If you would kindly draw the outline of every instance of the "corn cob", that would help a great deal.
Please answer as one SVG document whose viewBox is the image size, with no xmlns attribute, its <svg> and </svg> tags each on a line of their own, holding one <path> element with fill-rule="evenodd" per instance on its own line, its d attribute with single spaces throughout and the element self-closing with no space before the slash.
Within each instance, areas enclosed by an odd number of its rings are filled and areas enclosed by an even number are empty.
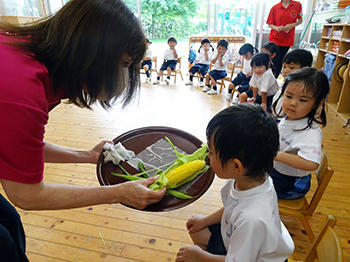
<svg viewBox="0 0 350 262">
<path fill-rule="evenodd" d="M 193 175 L 197 172 L 201 170 L 205 165 L 205 161 L 201 160 L 195 160 L 184 164 L 171 170 L 165 174 L 165 175 L 168 180 L 167 186 L 168 188 L 172 188 Z"/>
</svg>

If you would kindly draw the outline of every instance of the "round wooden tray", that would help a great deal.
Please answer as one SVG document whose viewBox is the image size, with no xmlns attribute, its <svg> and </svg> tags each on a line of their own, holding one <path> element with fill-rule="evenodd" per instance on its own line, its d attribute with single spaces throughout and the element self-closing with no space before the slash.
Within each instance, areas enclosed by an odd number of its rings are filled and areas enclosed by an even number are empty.
<svg viewBox="0 0 350 262">
<path fill-rule="evenodd" d="M 150 126 L 129 131 L 119 136 L 113 140 L 114 144 L 121 142 L 125 148 L 134 151 L 136 155 L 152 144 L 166 136 L 171 140 L 176 147 L 189 154 L 190 154 L 197 150 L 201 145 L 202 141 L 190 134 L 181 130 L 173 128 L 160 126 Z M 179 189 L 184 190 L 190 195 L 194 196 L 192 199 L 182 200 L 169 195 L 166 195 L 160 202 L 150 205 L 143 210 L 148 211 L 168 211 L 180 208 L 190 204 L 196 200 L 205 193 L 210 186 L 214 178 L 214 173 L 211 168 L 206 173 L 202 174 L 194 180 L 180 187 Z M 122 170 L 111 162 L 104 163 L 104 155 L 101 154 L 97 164 L 97 175 L 100 185 L 112 185 L 128 181 L 123 178 L 117 177 L 111 174 L 112 172 L 123 173 Z M 124 162 L 122 165 L 131 175 L 139 172 L 131 166 Z"/>
</svg>

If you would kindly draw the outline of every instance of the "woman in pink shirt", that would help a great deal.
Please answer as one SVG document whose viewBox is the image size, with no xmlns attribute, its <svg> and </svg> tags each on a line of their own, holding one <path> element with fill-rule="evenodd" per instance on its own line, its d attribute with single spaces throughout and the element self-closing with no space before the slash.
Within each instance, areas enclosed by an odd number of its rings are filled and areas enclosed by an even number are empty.
<svg viewBox="0 0 350 262">
<path fill-rule="evenodd" d="M 139 66 L 146 50 L 146 40 L 139 21 L 121 0 L 72 0 L 54 15 L 30 25 L 21 26 L 0 24 L 0 156 L 0 178 L 2 186 L 8 198 L 15 206 L 27 210 L 64 209 L 110 203 L 121 203 L 141 209 L 152 203 L 158 202 L 166 191 L 154 191 L 147 188 L 156 178 L 151 178 L 142 182 L 136 181 L 110 186 L 101 186 L 88 187 L 67 185 L 45 184 L 43 180 L 44 162 L 59 163 L 96 163 L 106 141 L 101 142 L 89 151 L 82 151 L 65 148 L 44 141 L 45 124 L 48 120 L 48 112 L 66 98 L 71 103 L 88 108 L 95 102 L 99 102 L 103 107 L 108 108 L 116 99 L 120 99 L 126 104 L 131 101 L 139 85 Z M 14 207 L 0 194 L 0 257 L 8 261 L 27 261 L 25 253 L 25 238 L 22 225 L 18 214 Z"/>
</svg>

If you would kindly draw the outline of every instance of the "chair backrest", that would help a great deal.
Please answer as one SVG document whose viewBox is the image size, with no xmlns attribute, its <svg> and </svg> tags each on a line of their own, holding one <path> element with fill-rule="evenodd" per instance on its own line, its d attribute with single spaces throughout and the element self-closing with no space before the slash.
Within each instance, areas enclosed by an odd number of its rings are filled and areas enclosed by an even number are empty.
<svg viewBox="0 0 350 262">
<path fill-rule="evenodd" d="M 306 215 L 311 216 L 315 210 L 322 197 L 322 196 L 325 191 L 334 172 L 335 171 L 331 169 L 328 164 L 328 158 L 326 154 L 322 151 L 322 158 L 321 163 L 319 167 L 315 172 L 318 182 L 318 186 L 305 212 Z"/>
<path fill-rule="evenodd" d="M 335 225 L 336 221 L 334 216 L 330 215 L 329 214 L 317 238 L 313 242 L 311 247 L 308 251 L 304 260 L 304 262 L 309 262 L 314 261 L 316 255 L 319 262 L 342 262 L 343 260 L 342 252 L 339 240 L 336 234 L 333 229 Z"/>
</svg>

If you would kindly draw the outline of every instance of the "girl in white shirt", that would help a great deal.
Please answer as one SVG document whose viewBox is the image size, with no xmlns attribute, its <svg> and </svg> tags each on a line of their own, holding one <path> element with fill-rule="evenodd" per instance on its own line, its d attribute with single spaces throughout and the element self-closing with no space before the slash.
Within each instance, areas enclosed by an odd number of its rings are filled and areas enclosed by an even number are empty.
<svg viewBox="0 0 350 262">
<path fill-rule="evenodd" d="M 197 63 L 190 68 L 189 73 L 189 80 L 184 84 L 189 85 L 193 85 L 193 78 L 194 74 L 198 72 L 199 73 L 200 81 L 200 86 L 204 86 L 203 80 L 205 76 L 209 69 L 210 61 L 211 57 L 213 53 L 214 49 L 210 43 L 210 39 L 205 38 L 201 41 L 201 45 L 198 51 L 197 59 Z"/>
<path fill-rule="evenodd" d="M 253 69 L 253 75 L 249 83 L 251 89 L 239 95 L 240 102 L 242 103 L 246 102 L 260 104 L 262 108 L 266 111 L 270 112 L 271 108 L 272 100 L 274 95 L 278 90 L 278 85 L 276 80 L 270 68 L 271 62 L 270 55 L 266 53 L 259 53 L 253 56 L 251 61 L 251 65 Z"/>
<path fill-rule="evenodd" d="M 213 65 L 213 70 L 206 74 L 205 79 L 205 85 L 201 91 L 205 92 L 210 95 L 214 95 L 218 93 L 217 92 L 216 81 L 226 77 L 227 73 L 226 71 L 227 65 L 229 59 L 229 55 L 227 53 L 228 46 L 228 42 L 224 39 L 222 39 L 218 41 L 216 50 L 212 57 L 211 62 Z"/>
<path fill-rule="evenodd" d="M 278 197 L 282 199 L 295 199 L 303 197 L 309 191 L 311 175 L 309 173 L 317 169 L 321 161 L 321 151 L 322 133 L 318 124 L 326 126 L 325 100 L 329 92 L 329 83 L 327 77 L 323 72 L 313 68 L 305 67 L 288 75 L 282 88 L 282 107 L 283 111 L 286 115 L 281 121 L 278 126 L 280 138 L 280 149 L 274 161 L 274 168 L 268 173 L 273 180 Z M 275 111 L 278 100 L 272 105 Z M 278 112 L 274 113 L 279 116 Z"/>
</svg>

